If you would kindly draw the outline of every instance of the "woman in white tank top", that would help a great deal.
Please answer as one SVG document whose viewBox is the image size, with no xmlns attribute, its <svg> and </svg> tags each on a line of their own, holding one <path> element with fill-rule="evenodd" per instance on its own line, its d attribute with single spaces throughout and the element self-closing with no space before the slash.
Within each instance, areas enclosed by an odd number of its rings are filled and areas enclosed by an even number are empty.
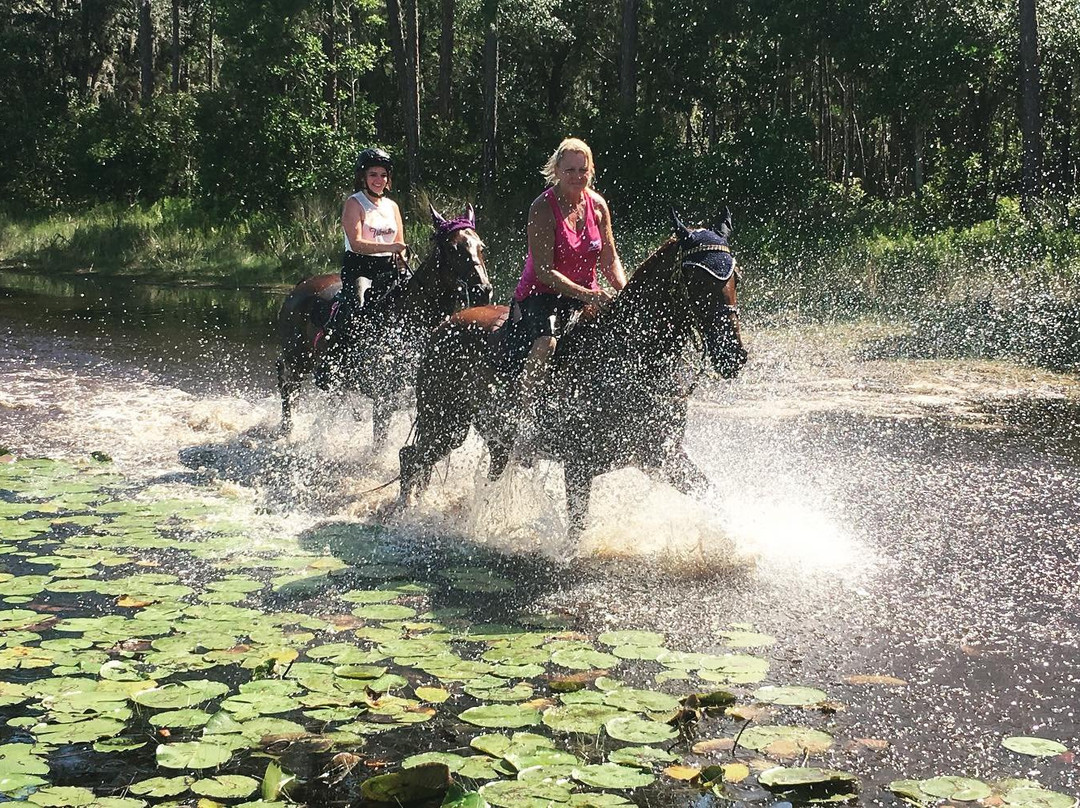
<svg viewBox="0 0 1080 808">
<path fill-rule="evenodd" d="M 342 270 L 342 293 L 346 301 L 356 307 L 363 305 L 365 294 L 375 280 L 385 281 L 405 265 L 404 254 L 406 247 L 403 238 L 404 230 L 398 205 L 384 195 L 391 185 L 393 164 L 389 154 L 378 148 L 369 148 L 360 152 L 357 159 L 355 177 L 355 193 L 346 200 L 341 219 L 344 236 L 345 255 Z"/>
</svg>

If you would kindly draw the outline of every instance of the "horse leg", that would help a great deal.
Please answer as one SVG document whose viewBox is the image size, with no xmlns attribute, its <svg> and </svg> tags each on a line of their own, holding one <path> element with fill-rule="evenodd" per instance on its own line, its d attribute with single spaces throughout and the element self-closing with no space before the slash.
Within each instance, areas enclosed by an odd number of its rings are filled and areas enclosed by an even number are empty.
<svg viewBox="0 0 1080 808">
<path fill-rule="evenodd" d="M 465 441 L 470 426 L 469 421 L 441 424 L 439 431 L 434 431 L 417 420 L 416 441 L 411 445 L 406 445 L 399 450 L 401 493 L 401 504 L 406 505 L 416 501 L 429 485 L 433 468 L 437 463 Z"/>
<path fill-rule="evenodd" d="M 691 496 L 700 497 L 709 489 L 710 483 L 707 477 L 689 457 L 683 446 L 679 446 L 670 451 L 659 470 L 661 478 L 681 492 Z"/>
<path fill-rule="evenodd" d="M 510 458 L 512 444 L 497 440 L 488 441 L 489 461 L 488 480 L 494 481 L 500 478 L 505 470 Z"/>
<path fill-rule="evenodd" d="M 386 445 L 389 435 L 390 423 L 395 403 L 393 395 L 385 392 L 381 392 L 373 397 L 372 419 L 373 431 L 373 444 L 376 452 L 381 451 Z"/>
<path fill-rule="evenodd" d="M 297 364 L 296 358 L 284 352 L 276 361 L 278 389 L 281 399 L 281 430 L 284 435 L 290 434 L 292 426 L 292 410 L 301 386 L 301 377 Z"/>
<path fill-rule="evenodd" d="M 584 530 L 588 511 L 591 492 L 592 476 L 583 464 L 568 462 L 564 464 L 564 478 L 566 494 L 568 522 L 569 523 L 567 539 L 575 544 L 579 541 Z"/>
</svg>

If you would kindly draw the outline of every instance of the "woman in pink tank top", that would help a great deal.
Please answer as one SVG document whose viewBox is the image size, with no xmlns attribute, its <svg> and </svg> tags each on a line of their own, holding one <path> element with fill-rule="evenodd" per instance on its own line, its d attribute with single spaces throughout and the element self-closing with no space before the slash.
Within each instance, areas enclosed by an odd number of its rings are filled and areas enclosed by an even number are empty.
<svg viewBox="0 0 1080 808">
<path fill-rule="evenodd" d="M 615 246 L 609 208 L 603 197 L 591 188 L 594 171 L 593 155 L 587 144 L 575 137 L 563 140 L 544 166 L 543 173 L 550 186 L 531 204 L 528 225 L 528 254 L 523 272 L 514 294 L 512 317 L 528 336 L 530 347 L 522 379 L 521 396 L 522 409 L 517 441 L 519 456 L 527 455 L 532 449 L 537 394 L 545 378 L 549 360 L 572 314 L 590 303 L 603 305 L 612 299 L 613 293 L 598 284 L 598 274 L 603 276 L 617 292 L 626 285 L 626 277 Z"/>
</svg>

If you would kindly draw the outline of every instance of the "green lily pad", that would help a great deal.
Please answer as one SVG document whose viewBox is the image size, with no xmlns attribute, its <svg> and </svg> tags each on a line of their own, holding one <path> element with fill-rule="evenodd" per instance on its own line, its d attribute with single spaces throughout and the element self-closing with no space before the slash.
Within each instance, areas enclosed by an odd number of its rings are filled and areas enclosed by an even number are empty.
<svg viewBox="0 0 1080 808">
<path fill-rule="evenodd" d="M 655 778 L 652 774 L 635 767 L 628 767 L 613 763 L 606 763 L 583 766 L 573 771 L 573 778 L 577 781 L 592 787 L 606 789 L 631 789 L 647 785 L 654 782 Z"/>
<path fill-rule="evenodd" d="M 215 767 L 224 763 L 232 756 L 231 750 L 218 744 L 203 741 L 162 744 L 158 746 L 155 755 L 156 761 L 159 767 L 177 769 L 202 769 Z"/>
<path fill-rule="evenodd" d="M 361 784 L 361 794 L 365 799 L 377 802 L 399 805 L 428 800 L 445 793 L 451 785 L 450 772 L 446 765 L 438 763 L 427 763 L 401 771 L 369 778 Z"/>
<path fill-rule="evenodd" d="M 259 781 L 247 776 L 226 774 L 197 781 L 190 786 L 190 790 L 196 795 L 216 799 L 238 799 L 246 797 L 255 792 L 259 787 Z"/>
<path fill-rule="evenodd" d="M 613 763 L 647 769 L 652 769 L 655 763 L 672 763 L 678 760 L 677 756 L 667 751 L 648 746 L 631 746 L 612 751 L 608 755 L 608 761 Z"/>
<path fill-rule="evenodd" d="M 628 715 L 617 708 L 606 705 L 583 703 L 550 708 L 544 711 L 543 718 L 543 723 L 552 729 L 560 732 L 590 734 L 598 734 L 606 722 L 614 718 Z"/>
<path fill-rule="evenodd" d="M 461 720 L 474 725 L 486 728 L 515 728 L 539 724 L 542 720 L 539 711 L 534 708 L 510 704 L 497 704 L 476 707 L 465 710 L 458 716 Z"/>
<path fill-rule="evenodd" d="M 574 754 L 556 748 L 544 747 L 546 748 L 524 749 L 517 751 L 507 751 L 502 757 L 518 771 L 534 767 L 569 766 L 581 766 L 581 760 Z"/>
<path fill-rule="evenodd" d="M 631 712 L 666 712 L 680 708 L 679 699 L 664 693 L 630 688 L 623 688 L 606 693 L 604 697 L 604 703 Z"/>
<path fill-rule="evenodd" d="M 858 793 L 859 781 L 854 775 L 830 769 L 807 767 L 774 767 L 759 774 L 759 784 L 778 795 L 789 799 L 810 802 L 841 802 L 853 800 Z"/>
<path fill-rule="evenodd" d="M 808 706 L 817 704 L 827 699 L 827 694 L 819 689 L 809 687 L 793 686 L 766 686 L 757 689 L 754 693 L 754 697 L 757 701 L 787 706 Z"/>
<path fill-rule="evenodd" d="M 620 795 L 600 792 L 582 792 L 572 794 L 568 804 L 572 808 L 626 808 L 635 804 Z"/>
<path fill-rule="evenodd" d="M 1016 753 L 1036 757 L 1050 757 L 1059 755 L 1068 751 L 1067 747 L 1057 741 L 1037 737 L 1015 736 L 1006 738 L 1002 742 L 1002 746 Z"/>
<path fill-rule="evenodd" d="M 1019 808 L 1074 808 L 1078 802 L 1074 797 L 1045 789 L 1033 787 L 1016 787 L 1004 792 L 1003 797 L 1005 804 Z"/>
<path fill-rule="evenodd" d="M 532 780 L 524 781 L 499 781 L 486 784 L 479 789 L 479 793 L 488 804 L 497 808 L 551 808 L 552 804 L 560 804 L 569 802 L 572 788 L 568 785 Z"/>
<path fill-rule="evenodd" d="M 766 660 L 746 655 L 732 654 L 705 658 L 698 674 L 701 679 L 708 681 L 740 683 L 753 683 L 763 680 L 768 673 L 770 663 Z"/>
<path fill-rule="evenodd" d="M 777 640 L 769 635 L 748 631 L 723 631 L 719 634 L 726 639 L 728 646 L 735 648 L 749 648 L 768 647 L 774 645 Z"/>
<path fill-rule="evenodd" d="M 658 743 L 672 739 L 678 735 L 678 731 L 670 725 L 654 721 L 641 719 L 635 716 L 620 716 L 608 720 L 604 725 L 607 734 L 612 738 L 636 744 Z"/>
<path fill-rule="evenodd" d="M 440 808 L 487 808 L 487 804 L 481 795 L 477 792 L 467 791 L 458 785 L 453 784 L 447 792 L 441 804 Z"/>
<path fill-rule="evenodd" d="M 333 669 L 334 675 L 344 678 L 353 679 L 362 679 L 366 680 L 377 679 L 385 674 L 387 670 L 387 666 L 367 665 L 340 665 Z"/>
<path fill-rule="evenodd" d="M 627 630 L 607 632 L 599 635 L 598 642 L 612 647 L 625 646 L 654 647 L 662 646 L 666 639 L 664 635 L 656 632 Z"/>
<path fill-rule="evenodd" d="M 131 700 L 141 705 L 157 709 L 176 709 L 189 708 L 210 700 L 229 692 L 228 684 L 207 680 L 193 680 L 168 684 L 158 687 L 139 691 L 132 694 Z"/>
<path fill-rule="evenodd" d="M 14 774 L 33 775 L 47 775 L 49 771 L 49 765 L 46 759 L 34 754 L 34 745 L 25 743 L 10 743 L 0 745 L 0 778 Z"/>
<path fill-rule="evenodd" d="M 494 593 L 511 591 L 517 587 L 516 582 L 495 575 L 486 570 L 462 569 L 454 569 L 444 572 L 444 576 L 450 583 L 453 588 L 470 593 Z"/>
<path fill-rule="evenodd" d="M 434 704 L 443 703 L 447 701 L 450 697 L 449 692 L 443 688 L 419 686 L 415 688 L 414 692 L 417 698 L 423 701 Z"/>
<path fill-rule="evenodd" d="M 211 714 L 199 709 L 186 709 L 162 712 L 149 717 L 149 723 L 157 727 L 166 727 L 172 729 L 192 728 L 204 726 L 210 718 Z"/>
<path fill-rule="evenodd" d="M 976 801 L 991 796 L 993 790 L 981 781 L 969 778 L 954 776 L 941 776 L 919 781 L 919 786 L 923 792 L 935 797 L 960 801 Z"/>
<path fill-rule="evenodd" d="M 584 670 L 610 668 L 619 664 L 621 660 L 616 656 L 586 648 L 579 648 L 575 649 L 562 649 L 551 653 L 551 661 L 560 666 L 576 670 Z"/>
<path fill-rule="evenodd" d="M 786 757 L 800 756 L 805 753 L 812 754 L 819 754 L 831 747 L 833 739 L 828 733 L 804 727 L 777 725 L 753 726 L 745 730 L 740 737 L 740 744 L 745 747 L 777 756 Z"/>
<path fill-rule="evenodd" d="M 36 791 L 29 797 L 28 801 L 31 805 L 46 806 L 61 806 L 73 808 L 80 808 L 84 806 L 92 806 L 96 800 L 94 792 L 87 788 L 67 786 L 47 786 Z"/>
</svg>

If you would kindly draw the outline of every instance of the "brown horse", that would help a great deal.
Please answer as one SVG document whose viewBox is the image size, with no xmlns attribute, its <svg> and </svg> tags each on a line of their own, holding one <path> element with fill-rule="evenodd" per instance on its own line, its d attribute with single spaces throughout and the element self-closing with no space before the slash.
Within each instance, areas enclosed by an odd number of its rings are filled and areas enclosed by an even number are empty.
<svg viewBox="0 0 1080 808">
<path fill-rule="evenodd" d="M 732 227 L 728 211 L 713 229 L 688 230 L 672 211 L 677 233 L 644 262 L 615 301 L 590 320 L 583 319 L 560 339 L 538 407 L 538 442 L 547 454 L 563 463 L 571 538 L 577 538 L 584 527 L 593 477 L 611 470 L 636 464 L 686 493 L 701 493 L 707 486 L 707 479 L 686 454 L 683 444 L 689 398 L 704 367 L 691 361 L 691 350 L 703 352 L 719 375 L 732 379 L 746 360 L 740 332 L 736 288 L 739 276 L 726 241 Z M 501 354 L 499 331 L 507 318 L 506 307 L 486 306 L 461 311 L 437 329 L 425 352 L 417 378 L 417 418 L 414 443 L 400 449 L 402 503 L 407 504 L 425 490 L 434 464 L 463 442 L 472 424 L 484 439 L 490 452 L 489 478 L 498 479 L 507 465 L 518 419 L 517 388 Z"/>
<path fill-rule="evenodd" d="M 403 390 L 413 379 L 425 343 L 436 326 L 461 307 L 490 303 L 492 290 L 485 266 L 484 246 L 475 229 L 475 214 L 470 204 L 462 217 L 449 221 L 431 207 L 434 247 L 412 276 L 369 302 L 347 318 L 348 340 L 336 347 L 323 334 L 341 286 L 340 274 L 319 275 L 300 282 L 283 302 L 276 324 L 282 352 L 277 361 L 278 386 L 282 402 L 282 431 L 290 432 L 293 406 L 304 379 L 315 370 L 321 387 L 337 391 L 358 390 L 373 400 L 373 431 L 376 448 L 386 444 L 391 414 L 400 406 Z"/>
</svg>

